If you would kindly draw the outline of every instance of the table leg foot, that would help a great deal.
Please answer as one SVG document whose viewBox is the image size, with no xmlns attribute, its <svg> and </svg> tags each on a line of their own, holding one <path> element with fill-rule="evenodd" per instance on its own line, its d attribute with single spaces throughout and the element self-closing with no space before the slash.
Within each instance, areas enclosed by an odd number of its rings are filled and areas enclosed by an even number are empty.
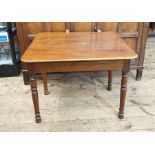
<svg viewBox="0 0 155 155">
<path fill-rule="evenodd" d="M 108 73 L 108 85 L 107 90 L 110 91 L 112 90 L 112 71 L 109 70 Z"/>
<path fill-rule="evenodd" d="M 112 90 L 112 85 L 113 84 L 109 83 L 108 84 L 107 90 L 110 91 Z"/>
<path fill-rule="evenodd" d="M 44 94 L 47 95 L 49 94 L 49 91 L 48 90 L 44 90 Z"/>
<path fill-rule="evenodd" d="M 119 119 L 123 119 L 124 117 L 124 112 L 123 111 L 119 111 L 118 116 Z"/>
<path fill-rule="evenodd" d="M 40 113 L 36 113 L 38 114 L 35 114 L 35 119 L 36 123 L 40 123 L 41 122 L 41 118 Z"/>
</svg>

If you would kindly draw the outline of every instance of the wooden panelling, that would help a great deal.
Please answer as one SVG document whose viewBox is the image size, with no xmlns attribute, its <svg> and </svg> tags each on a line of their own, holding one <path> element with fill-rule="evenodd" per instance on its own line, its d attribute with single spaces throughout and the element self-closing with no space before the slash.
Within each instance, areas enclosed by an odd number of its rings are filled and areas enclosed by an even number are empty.
<svg viewBox="0 0 155 155">
<path fill-rule="evenodd" d="M 80 32 L 87 32 L 94 31 L 95 25 L 95 23 L 87 22 L 72 22 L 70 23 L 71 31 Z"/>
<path fill-rule="evenodd" d="M 140 54 L 139 59 L 137 62 L 139 66 L 143 66 L 144 61 L 145 53 L 146 44 L 148 31 L 149 27 L 149 23 L 147 22 L 146 21 L 143 25 L 143 28 L 141 38 L 141 42 L 140 51 L 139 56 Z"/>
<path fill-rule="evenodd" d="M 138 22 L 134 22 L 126 23 L 122 22 L 124 23 L 118 23 L 118 30 L 119 34 L 123 37 L 126 43 L 134 50 L 138 53 L 137 50 L 137 40 L 139 39 L 137 39 L 140 35 L 139 28 L 139 24 Z"/>
<path fill-rule="evenodd" d="M 23 33 L 23 28 L 21 23 L 19 22 L 17 22 L 16 25 L 17 29 L 17 33 L 18 39 L 19 44 L 20 56 L 22 55 L 24 50 L 25 50 L 25 41 L 23 37 L 24 36 Z"/>
<path fill-rule="evenodd" d="M 118 23 L 116 22 L 97 22 L 96 25 L 97 25 L 97 29 L 101 29 L 101 31 L 117 31 L 118 25 Z"/>
<path fill-rule="evenodd" d="M 119 23 L 118 24 L 118 31 L 121 36 L 122 38 L 123 36 L 124 41 L 138 54 L 140 52 L 140 48 L 139 47 L 141 43 L 141 37 L 142 33 L 141 29 L 143 25 L 141 24 L 143 23 L 133 22 L 121 22 Z M 139 58 L 136 59 L 131 61 L 131 64 L 136 64 Z"/>
<path fill-rule="evenodd" d="M 118 26 L 119 24 L 118 31 L 123 32 L 137 32 L 138 30 L 138 24 L 140 23 L 136 22 L 120 22 L 119 21 Z"/>
<path fill-rule="evenodd" d="M 24 51 L 20 52 L 23 54 L 27 48 L 30 44 L 31 43 L 31 39 L 30 41 L 27 36 L 28 34 L 32 35 L 33 34 L 34 35 L 36 30 L 35 29 L 35 22 L 34 24 L 32 23 L 24 23 L 26 22 L 22 23 L 22 30 L 23 34 L 24 46 Z M 18 31 L 18 26 L 17 29 Z"/>
<path fill-rule="evenodd" d="M 33 23 L 35 22 L 30 23 L 32 22 L 28 23 L 27 24 L 27 30 L 28 34 L 38 34 L 36 33 L 44 31 L 44 23 L 38 22 Z"/>
<path fill-rule="evenodd" d="M 137 44 L 136 40 L 138 39 L 136 38 L 128 38 L 126 37 L 122 39 L 134 50 L 135 52 L 136 50 Z"/>
<path fill-rule="evenodd" d="M 64 32 L 66 28 L 66 26 L 65 22 L 48 22 L 44 23 L 44 31 L 51 32 L 51 31 L 54 32 Z"/>
<path fill-rule="evenodd" d="M 136 50 L 137 46 L 137 38 L 128 38 L 126 37 L 122 39 L 136 52 L 137 48 Z M 132 59 L 131 62 L 133 64 L 135 64 L 137 60 L 136 59 Z"/>
</svg>

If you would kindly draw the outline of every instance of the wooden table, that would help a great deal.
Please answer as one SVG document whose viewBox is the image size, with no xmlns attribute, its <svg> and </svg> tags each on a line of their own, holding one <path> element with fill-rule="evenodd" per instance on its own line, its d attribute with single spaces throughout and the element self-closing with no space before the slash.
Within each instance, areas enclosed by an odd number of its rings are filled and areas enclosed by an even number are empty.
<svg viewBox="0 0 155 155">
<path fill-rule="evenodd" d="M 136 58 L 137 54 L 129 47 L 127 45 L 119 36 L 119 35 L 114 32 L 67 32 L 44 32 L 38 34 L 35 38 L 22 57 L 21 60 L 26 66 L 29 76 L 34 107 L 35 114 L 35 118 L 37 123 L 41 122 L 41 118 L 39 108 L 38 94 L 36 81 L 35 76 L 36 73 L 41 73 L 45 76 L 47 72 L 72 72 L 95 71 L 100 71 L 105 70 L 109 71 L 118 70 L 122 70 L 121 90 L 120 95 L 120 106 L 118 116 L 120 119 L 124 118 L 124 109 L 125 101 L 127 86 L 127 74 L 129 71 L 130 60 Z"/>
</svg>

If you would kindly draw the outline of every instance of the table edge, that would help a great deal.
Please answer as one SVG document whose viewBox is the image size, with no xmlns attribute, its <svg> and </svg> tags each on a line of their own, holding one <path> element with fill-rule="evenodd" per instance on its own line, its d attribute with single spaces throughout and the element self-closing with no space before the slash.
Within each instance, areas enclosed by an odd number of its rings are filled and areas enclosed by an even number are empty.
<svg viewBox="0 0 155 155">
<path fill-rule="evenodd" d="M 48 60 L 42 61 L 44 60 L 38 60 L 34 61 L 33 59 L 33 61 L 29 60 L 23 60 L 21 57 L 21 62 L 26 63 L 38 63 L 53 62 L 73 62 L 88 61 L 104 61 L 119 60 L 129 60 L 134 59 L 138 57 L 138 56 L 135 52 L 135 55 L 130 57 L 131 58 L 128 57 L 124 58 L 126 57 L 110 58 L 112 59 L 108 58 L 96 58 L 82 59 L 68 59 L 64 60 L 66 59 L 62 60 Z"/>
</svg>

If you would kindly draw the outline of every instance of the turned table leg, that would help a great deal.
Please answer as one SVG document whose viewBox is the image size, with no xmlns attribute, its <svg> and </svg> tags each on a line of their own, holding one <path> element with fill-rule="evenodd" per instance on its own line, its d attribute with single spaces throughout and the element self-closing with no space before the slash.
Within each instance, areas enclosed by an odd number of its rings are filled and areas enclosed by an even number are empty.
<svg viewBox="0 0 155 155">
<path fill-rule="evenodd" d="M 36 123 L 40 123 L 41 122 L 41 118 L 39 110 L 39 101 L 38 96 L 37 85 L 35 77 L 35 75 L 31 75 L 29 76 L 30 82 L 32 95 L 33 103 L 34 104 L 35 116 Z"/>
<path fill-rule="evenodd" d="M 112 71 L 110 69 L 108 72 L 108 85 L 107 90 L 110 91 L 112 90 Z"/>
<path fill-rule="evenodd" d="M 127 72 L 123 71 L 122 72 L 122 77 L 121 84 L 120 99 L 120 106 L 118 116 L 119 119 L 123 119 L 124 117 L 124 110 L 125 102 L 127 87 Z"/>
<path fill-rule="evenodd" d="M 42 76 L 44 88 L 44 94 L 47 95 L 49 94 L 47 82 L 47 74 L 46 73 L 42 73 Z"/>
</svg>

